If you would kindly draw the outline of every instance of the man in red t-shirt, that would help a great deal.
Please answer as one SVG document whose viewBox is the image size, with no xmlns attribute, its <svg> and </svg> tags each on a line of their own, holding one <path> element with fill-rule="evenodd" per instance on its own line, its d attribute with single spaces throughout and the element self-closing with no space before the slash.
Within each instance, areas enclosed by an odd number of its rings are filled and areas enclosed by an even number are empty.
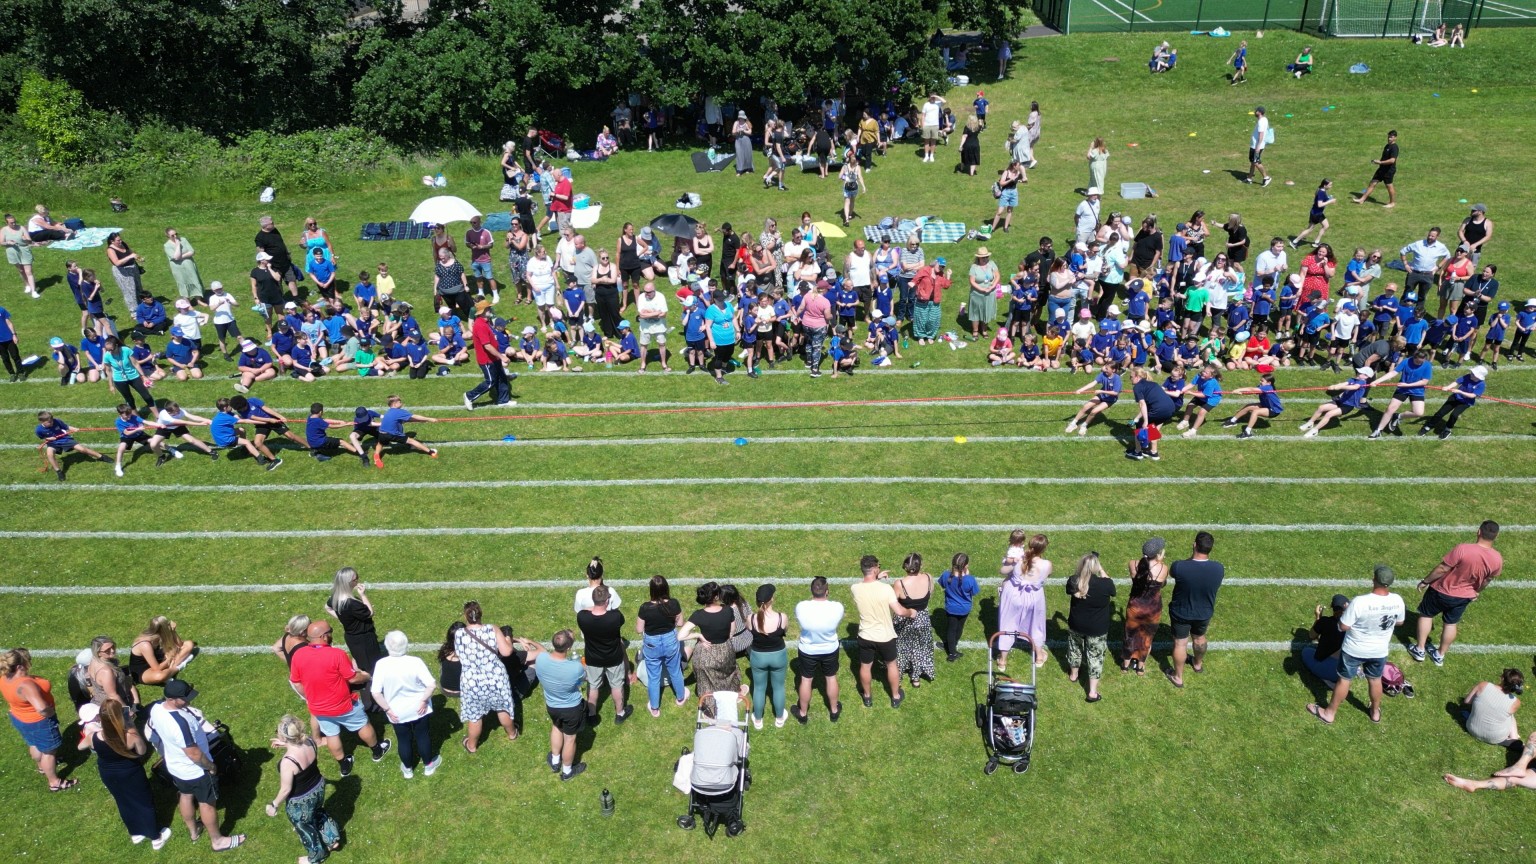
<svg viewBox="0 0 1536 864">
<path fill-rule="evenodd" d="M 571 228 L 571 222 L 573 206 L 573 185 L 569 168 L 562 168 L 551 197 L 550 208 L 555 217 L 558 230 L 562 232 Z"/>
<path fill-rule="evenodd" d="M 471 337 L 476 361 L 482 371 L 483 381 L 463 395 L 466 409 L 472 411 L 476 400 L 488 392 L 493 392 L 494 404 L 498 407 L 510 407 L 518 404 L 511 397 L 509 381 L 517 375 L 509 375 L 504 365 L 505 357 L 499 346 L 492 322 L 492 303 L 482 300 L 475 304 L 476 315 L 472 322 Z"/>
<path fill-rule="evenodd" d="M 367 682 L 371 675 L 355 668 L 346 652 L 331 645 L 332 626 L 322 620 L 310 624 L 306 632 L 307 644 L 294 652 L 290 665 L 290 682 L 295 685 L 318 725 L 322 740 L 338 763 L 343 778 L 352 772 L 353 758 L 343 752 L 340 736 L 343 729 L 357 733 L 359 739 L 371 749 L 373 762 L 379 762 L 390 749 L 390 741 L 379 737 L 371 726 L 353 687 Z"/>
<path fill-rule="evenodd" d="M 1492 547 L 1500 529 L 1499 524 L 1489 519 L 1479 526 L 1476 542 L 1456 545 L 1418 586 L 1425 594 L 1418 608 L 1417 644 L 1409 647 L 1409 654 L 1421 663 L 1427 655 L 1437 666 L 1443 666 L 1445 653 L 1456 638 L 1457 626 L 1466 608 L 1503 569 L 1502 555 Z M 1427 645 L 1436 614 L 1443 616 L 1443 632 L 1438 649 Z"/>
</svg>

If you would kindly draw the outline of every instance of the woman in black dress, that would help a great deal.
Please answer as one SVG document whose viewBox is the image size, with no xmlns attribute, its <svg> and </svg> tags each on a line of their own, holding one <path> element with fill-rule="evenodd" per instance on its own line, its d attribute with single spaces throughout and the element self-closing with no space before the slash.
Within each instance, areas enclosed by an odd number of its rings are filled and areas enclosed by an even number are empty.
<svg viewBox="0 0 1536 864">
<path fill-rule="evenodd" d="M 114 699 L 108 699 L 101 704 L 100 727 L 90 738 L 90 747 L 97 756 L 97 768 L 103 784 L 114 798 L 120 817 L 134 844 L 139 844 L 149 837 L 155 850 L 161 849 L 172 835 L 169 827 L 160 828 L 156 818 L 152 794 L 140 760 L 148 753 L 145 739 L 134 726 L 124 722 L 124 705 Z"/>
<path fill-rule="evenodd" d="M 356 571 L 348 567 L 338 570 L 334 578 L 333 589 L 325 608 L 343 626 L 346 646 L 357 669 L 372 674 L 375 663 L 385 655 L 381 641 L 377 634 L 373 619 L 374 610 Z M 366 709 L 374 710 L 370 692 L 365 690 L 361 693 Z"/>
<path fill-rule="evenodd" d="M 979 136 L 981 131 L 979 121 L 974 117 L 970 117 L 966 123 L 959 148 L 960 156 L 960 169 L 970 176 L 975 176 L 980 163 L 981 153 L 981 147 Z"/>
</svg>

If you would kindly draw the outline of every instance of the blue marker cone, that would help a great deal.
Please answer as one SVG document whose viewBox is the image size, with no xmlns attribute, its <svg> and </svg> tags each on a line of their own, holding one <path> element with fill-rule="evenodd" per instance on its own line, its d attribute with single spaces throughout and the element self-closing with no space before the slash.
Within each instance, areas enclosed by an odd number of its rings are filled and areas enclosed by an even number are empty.
<svg viewBox="0 0 1536 864">
<path fill-rule="evenodd" d="M 745 446 L 748 444 L 748 440 L 743 437 L 739 437 L 733 440 L 736 446 Z"/>
<path fill-rule="evenodd" d="M 511 443 L 517 440 L 515 435 L 509 434 L 503 437 L 502 441 L 507 443 Z"/>
</svg>

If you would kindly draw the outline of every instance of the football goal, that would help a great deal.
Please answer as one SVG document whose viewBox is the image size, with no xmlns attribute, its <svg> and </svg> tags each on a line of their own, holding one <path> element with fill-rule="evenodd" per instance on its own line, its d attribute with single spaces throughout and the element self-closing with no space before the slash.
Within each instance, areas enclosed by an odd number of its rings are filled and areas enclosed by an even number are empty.
<svg viewBox="0 0 1536 864">
<path fill-rule="evenodd" d="M 1336 37 L 1405 37 L 1432 32 L 1442 21 L 1444 0 L 1325 0 L 1317 26 L 1320 31 Z"/>
</svg>

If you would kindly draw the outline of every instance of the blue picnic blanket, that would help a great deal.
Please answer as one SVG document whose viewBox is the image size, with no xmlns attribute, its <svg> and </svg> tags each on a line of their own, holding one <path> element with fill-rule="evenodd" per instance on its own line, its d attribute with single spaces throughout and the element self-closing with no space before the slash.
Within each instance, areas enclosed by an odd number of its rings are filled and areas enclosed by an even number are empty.
<svg viewBox="0 0 1536 864">
<path fill-rule="evenodd" d="M 365 241 L 410 240 L 426 239 L 431 236 L 432 228 L 429 223 L 419 223 L 408 221 L 397 221 L 384 223 L 366 223 L 361 230 L 360 239 Z"/>
<path fill-rule="evenodd" d="M 78 251 L 88 248 L 100 247 L 104 245 L 108 236 L 114 233 L 121 232 L 122 228 L 113 227 L 82 228 L 73 239 L 53 241 L 44 246 L 39 245 L 33 248 L 46 248 L 61 251 Z"/>
<path fill-rule="evenodd" d="M 953 243 L 963 238 L 966 233 L 966 225 L 956 222 L 950 223 L 929 218 L 917 220 L 905 219 L 888 228 L 883 228 L 877 225 L 864 226 L 865 238 L 876 243 L 887 238 L 895 245 L 905 244 L 907 237 L 916 233 L 922 243 Z"/>
<path fill-rule="evenodd" d="M 485 214 L 482 219 L 482 227 L 487 230 L 494 231 L 510 231 L 512 220 L 512 215 L 510 211 L 497 212 Z"/>
</svg>

